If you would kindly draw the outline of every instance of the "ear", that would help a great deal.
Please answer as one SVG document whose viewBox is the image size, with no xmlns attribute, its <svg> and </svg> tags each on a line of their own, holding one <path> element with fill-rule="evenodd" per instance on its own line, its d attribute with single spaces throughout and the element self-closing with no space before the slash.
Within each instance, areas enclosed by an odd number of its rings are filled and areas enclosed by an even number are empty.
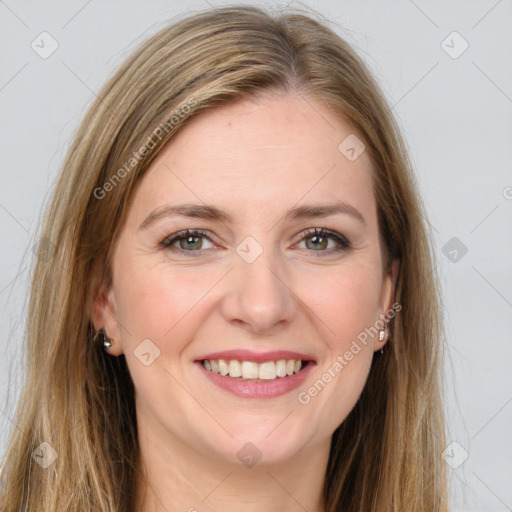
<svg viewBox="0 0 512 512">
<path fill-rule="evenodd" d="M 381 307 L 383 308 L 382 314 L 391 309 L 394 302 L 394 298 L 396 289 L 396 284 L 399 272 L 400 265 L 400 261 L 397 259 L 393 259 L 389 266 L 389 267 L 386 271 L 383 282 L 382 293 Z"/>
<path fill-rule="evenodd" d="M 390 314 L 385 314 L 393 309 L 393 307 L 397 281 L 400 267 L 400 261 L 397 259 L 393 259 L 388 268 L 385 272 L 382 284 L 380 302 L 381 314 L 385 322 L 390 318 Z M 375 341 L 374 351 L 379 350 L 384 346 L 387 341 L 387 336 L 383 342 Z"/>
<path fill-rule="evenodd" d="M 118 356 L 122 354 L 119 324 L 117 320 L 117 313 L 114 289 L 112 284 L 107 285 L 98 272 L 93 277 L 91 288 L 92 297 L 91 320 L 94 326 L 95 332 L 103 328 L 106 336 L 112 340 L 112 344 L 108 351 L 109 355 Z"/>
</svg>

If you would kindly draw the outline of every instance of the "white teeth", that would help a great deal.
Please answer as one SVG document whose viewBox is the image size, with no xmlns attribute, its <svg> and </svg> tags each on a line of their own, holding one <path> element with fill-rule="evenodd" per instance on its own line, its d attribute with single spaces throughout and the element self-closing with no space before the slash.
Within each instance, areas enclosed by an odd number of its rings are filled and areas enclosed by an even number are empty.
<svg viewBox="0 0 512 512">
<path fill-rule="evenodd" d="M 219 359 L 218 361 L 219 371 L 220 369 L 220 374 L 224 376 L 228 374 L 229 372 L 228 363 L 223 359 Z"/>
<path fill-rule="evenodd" d="M 232 377 L 242 377 L 241 364 L 239 361 L 235 360 L 230 360 L 229 365 L 229 376 Z"/>
<path fill-rule="evenodd" d="M 276 377 L 276 366 L 274 362 L 270 361 L 271 362 L 266 362 L 259 365 L 259 379 L 266 380 L 274 380 Z"/>
<path fill-rule="evenodd" d="M 286 360 L 278 360 L 276 363 L 276 375 L 279 377 L 284 377 L 287 375 L 286 368 Z"/>
<path fill-rule="evenodd" d="M 257 378 L 259 377 L 259 371 L 258 364 L 254 362 L 246 361 L 241 362 L 242 377 L 246 379 Z"/>
<path fill-rule="evenodd" d="M 224 376 L 228 376 L 234 378 L 249 379 L 274 380 L 278 377 L 281 378 L 292 375 L 299 372 L 302 368 L 302 360 L 287 360 L 269 361 L 259 364 L 252 361 L 244 361 L 219 359 L 217 360 L 204 360 L 203 365 L 205 369 L 214 373 L 219 373 Z"/>
</svg>

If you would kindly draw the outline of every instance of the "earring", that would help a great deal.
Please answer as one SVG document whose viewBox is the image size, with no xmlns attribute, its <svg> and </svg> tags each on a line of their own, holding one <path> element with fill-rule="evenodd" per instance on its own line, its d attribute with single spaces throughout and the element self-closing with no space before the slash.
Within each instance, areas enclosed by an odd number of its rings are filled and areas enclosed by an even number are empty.
<svg viewBox="0 0 512 512">
<path fill-rule="evenodd" d="M 107 352 L 112 345 L 113 344 L 113 340 L 107 337 L 103 329 L 100 329 L 94 338 L 94 342 L 103 345 L 104 350 Z"/>
<path fill-rule="evenodd" d="M 387 341 L 388 335 L 388 324 L 386 324 L 384 329 L 380 329 L 378 338 L 379 342 L 386 341 Z M 383 353 L 383 347 L 381 347 L 380 351 L 382 355 Z"/>
</svg>

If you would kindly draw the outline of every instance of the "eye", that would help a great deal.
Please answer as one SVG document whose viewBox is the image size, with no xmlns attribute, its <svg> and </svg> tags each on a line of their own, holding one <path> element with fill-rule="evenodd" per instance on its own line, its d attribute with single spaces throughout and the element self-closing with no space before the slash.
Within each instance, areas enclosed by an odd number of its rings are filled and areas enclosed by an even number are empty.
<svg viewBox="0 0 512 512">
<path fill-rule="evenodd" d="M 171 249 L 180 252 L 200 252 L 200 249 L 204 249 L 202 240 L 205 239 L 211 243 L 211 241 L 204 231 L 198 230 L 186 230 L 166 238 L 159 244 L 164 248 Z M 178 248 L 173 246 L 178 242 Z M 208 250 L 210 247 L 206 247 Z"/>
<path fill-rule="evenodd" d="M 325 253 L 330 254 L 334 252 L 338 252 L 349 249 L 351 246 L 347 238 L 340 234 L 339 233 L 322 228 L 319 230 L 315 228 L 306 232 L 299 242 L 305 242 L 307 248 L 312 250 L 314 252 Z M 334 240 L 334 247 L 329 247 L 329 240 Z"/>
<path fill-rule="evenodd" d="M 306 242 L 306 248 L 313 252 L 319 253 L 318 256 L 322 255 L 326 255 L 347 250 L 351 248 L 350 243 L 346 237 L 336 232 L 324 229 L 315 228 L 306 231 L 298 243 Z M 188 255 L 194 255 L 212 247 L 204 247 L 204 239 L 213 244 L 207 233 L 201 230 L 186 230 L 167 237 L 159 244 L 162 248 L 171 250 L 180 253 L 188 253 Z M 329 245 L 329 241 L 334 241 L 334 247 Z"/>
</svg>

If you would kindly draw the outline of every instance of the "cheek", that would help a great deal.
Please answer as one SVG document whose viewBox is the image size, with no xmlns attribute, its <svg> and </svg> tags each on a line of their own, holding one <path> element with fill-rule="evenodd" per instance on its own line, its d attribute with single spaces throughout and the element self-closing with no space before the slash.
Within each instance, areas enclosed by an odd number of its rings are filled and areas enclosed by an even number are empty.
<svg viewBox="0 0 512 512">
<path fill-rule="evenodd" d="M 175 353 L 180 351 L 179 339 L 184 340 L 190 337 L 191 322 L 194 317 L 194 308 L 207 297 L 207 293 L 219 279 L 222 273 L 214 271 L 203 272 L 198 269 L 186 269 L 155 262 L 147 263 L 133 259 L 119 266 L 115 290 L 118 319 L 122 327 L 123 344 L 127 341 L 131 344 L 137 344 L 146 338 L 151 339 L 162 351 Z M 171 344 L 163 342 L 171 338 L 176 341 Z"/>
<path fill-rule="evenodd" d="M 308 388 L 300 389 L 297 399 L 310 415 L 314 413 L 323 419 L 321 428 L 330 435 L 348 415 L 357 401 L 367 380 L 373 357 L 373 345 L 370 330 L 379 317 L 378 302 L 380 287 L 380 277 L 374 264 L 368 265 L 359 264 L 332 273 L 322 287 L 314 287 L 314 293 L 309 292 L 307 304 L 315 313 L 316 323 L 321 334 L 325 350 L 316 372 L 315 379 Z"/>
<path fill-rule="evenodd" d="M 115 276 L 116 312 L 121 329 L 124 344 L 129 340 L 130 345 L 136 345 L 146 338 L 150 339 L 168 354 L 171 350 L 174 354 L 182 349 L 179 340 L 189 340 L 200 319 L 201 303 L 208 303 L 210 293 L 225 274 L 225 268 L 197 267 L 186 268 L 161 262 L 145 262 L 143 258 L 127 258 L 119 265 Z M 355 261 L 344 266 L 330 269 L 320 268 L 297 271 L 292 278 L 292 287 L 298 298 L 297 309 L 313 312 L 309 320 L 317 325 L 318 331 L 331 352 L 344 352 L 350 344 L 360 333 L 374 324 L 378 317 L 378 296 L 380 288 L 379 276 L 374 262 Z M 169 338 L 174 341 L 169 345 Z"/>
<path fill-rule="evenodd" d="M 304 301 L 315 314 L 317 324 L 323 325 L 322 331 L 331 349 L 337 351 L 346 350 L 346 346 L 362 332 L 373 325 L 378 318 L 379 312 L 380 276 L 374 264 L 351 265 L 325 275 L 314 284 L 315 280 L 308 279 L 309 286 L 304 283 L 300 296 L 305 297 Z"/>
<path fill-rule="evenodd" d="M 180 394 L 181 388 L 175 379 L 181 374 L 182 355 L 201 324 L 201 304 L 209 299 L 207 293 L 221 277 L 220 272 L 201 272 L 196 268 L 188 271 L 182 268 L 173 268 L 153 262 L 149 265 L 135 259 L 119 266 L 115 290 L 116 298 L 116 312 L 120 326 L 122 348 L 132 379 L 141 399 L 153 410 L 165 411 L 165 400 L 153 391 L 156 389 L 165 389 L 175 398 Z"/>
</svg>

